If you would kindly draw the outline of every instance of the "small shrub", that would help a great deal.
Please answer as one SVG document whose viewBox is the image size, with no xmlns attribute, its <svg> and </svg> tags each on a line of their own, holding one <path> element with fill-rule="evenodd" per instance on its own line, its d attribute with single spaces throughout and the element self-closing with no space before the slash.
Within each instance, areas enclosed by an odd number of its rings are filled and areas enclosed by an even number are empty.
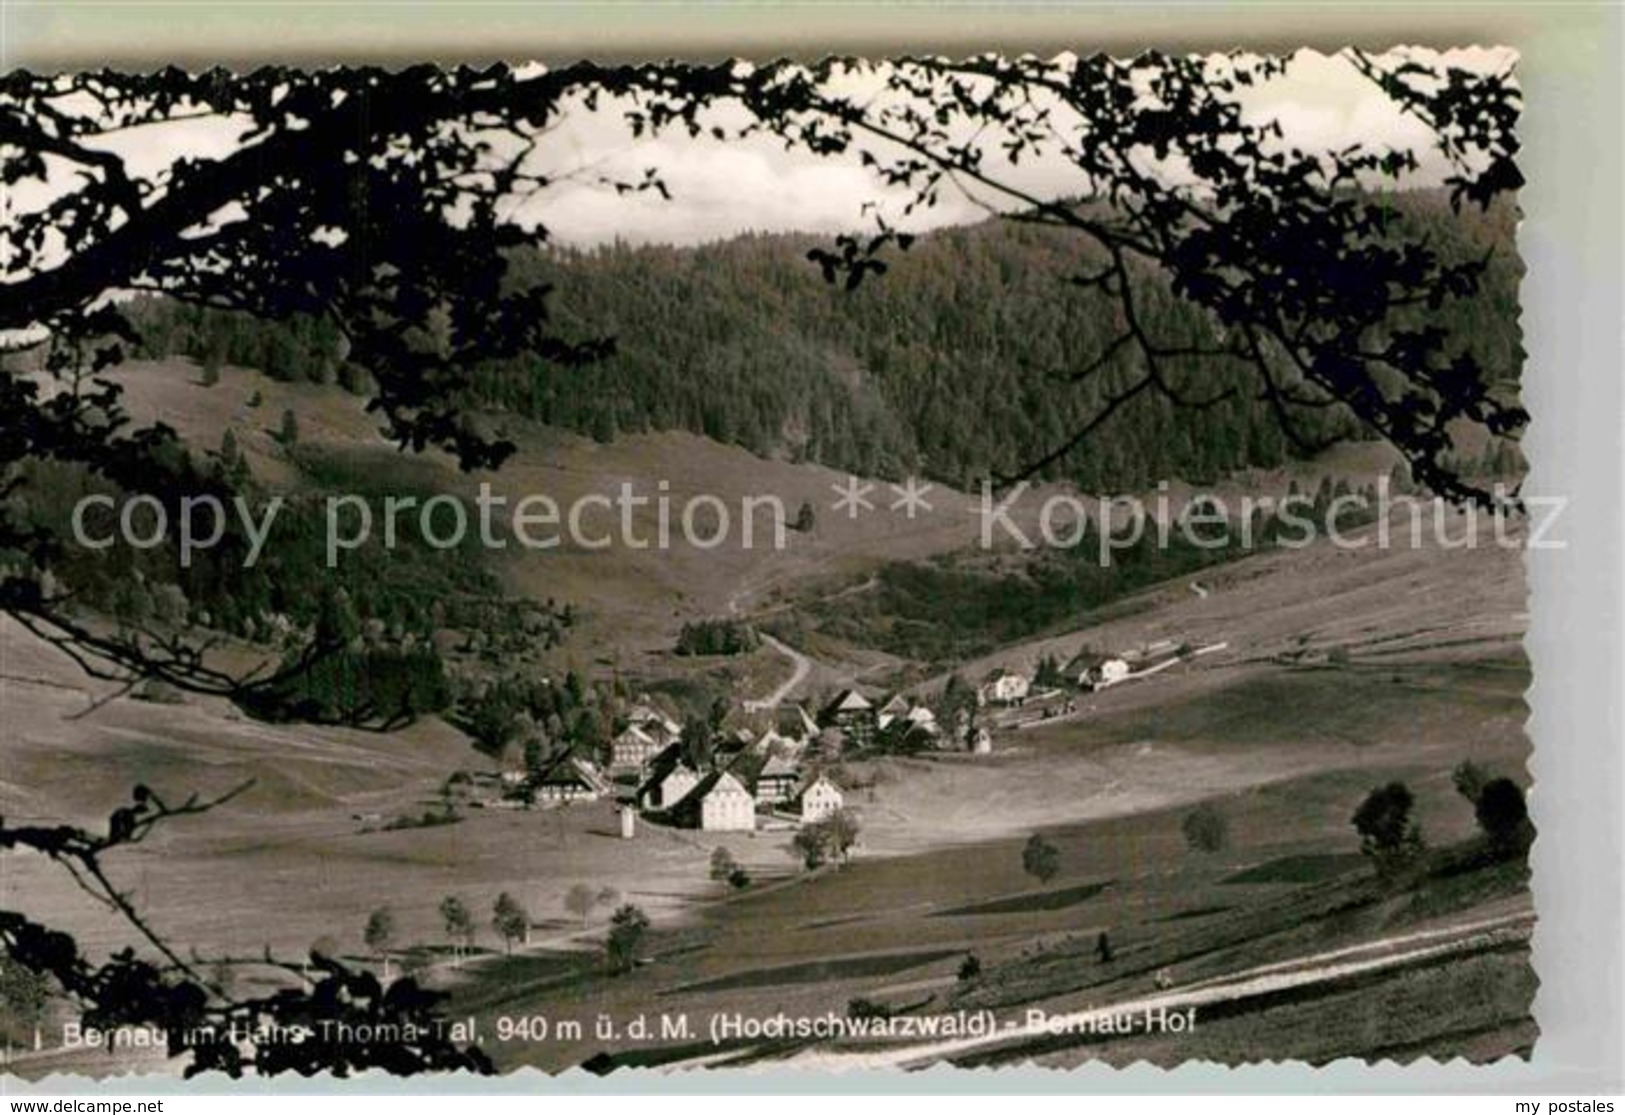
<svg viewBox="0 0 1625 1115">
<path fill-rule="evenodd" d="M 1039 835 L 1034 834 L 1023 848 L 1022 857 L 1023 870 L 1046 886 L 1059 872 L 1059 850 Z"/>
<path fill-rule="evenodd" d="M 620 907 L 612 917 L 610 931 L 604 943 L 606 962 L 611 972 L 617 974 L 628 972 L 636 965 L 638 951 L 641 947 L 650 924 L 649 919 L 639 907 L 628 904 Z"/>
<path fill-rule="evenodd" d="M 714 850 L 710 859 L 709 873 L 712 880 L 719 881 L 729 880 L 738 869 L 738 865 L 728 848 L 720 846 Z"/>
<path fill-rule="evenodd" d="M 970 982 L 980 978 L 982 971 L 982 966 L 978 957 L 974 954 L 967 954 L 958 969 L 957 977 L 960 982 Z"/>
<path fill-rule="evenodd" d="M 1228 821 L 1223 812 L 1214 804 L 1205 801 L 1187 814 L 1182 821 L 1182 830 L 1188 847 L 1195 851 L 1212 854 L 1223 850 L 1229 846 L 1229 834 Z"/>
</svg>

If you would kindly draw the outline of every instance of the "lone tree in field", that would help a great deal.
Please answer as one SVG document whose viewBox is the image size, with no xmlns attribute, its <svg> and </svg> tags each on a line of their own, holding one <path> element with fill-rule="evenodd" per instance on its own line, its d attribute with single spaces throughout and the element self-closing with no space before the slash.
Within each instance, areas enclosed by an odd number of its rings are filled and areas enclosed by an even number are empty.
<svg viewBox="0 0 1625 1115">
<path fill-rule="evenodd" d="M 311 642 L 273 671 L 237 673 L 203 652 L 208 637 L 110 626 L 77 612 L 74 586 L 53 584 L 66 536 L 26 514 L 32 468 L 58 465 L 177 507 L 190 496 L 233 494 L 233 483 L 200 466 L 170 426 L 135 422 L 113 371 L 143 344 L 134 293 L 273 323 L 300 319 L 343 341 L 330 352 L 391 441 L 406 451 L 446 450 L 467 470 L 498 466 L 515 448 L 474 415 L 474 369 L 522 357 L 574 369 L 608 356 L 615 341 L 588 322 L 560 325 L 546 278 L 514 266 L 523 249 L 549 242 L 547 191 L 569 177 L 538 153 L 563 119 L 586 104 L 613 114 L 637 136 L 770 137 L 796 150 L 861 162 L 918 216 L 957 188 L 1010 218 L 1065 230 L 1079 240 L 1073 290 L 1102 300 L 1119 330 L 1100 350 L 1037 374 L 1087 395 L 1088 412 L 1014 471 L 1035 474 L 1086 444 L 1090 434 L 1130 405 L 1206 408 L 1249 396 L 1263 402 L 1295 448 L 1314 450 L 1303 416 L 1334 408 L 1397 449 L 1414 481 L 1454 500 L 1493 500 L 1462 471 L 1454 431 L 1474 425 L 1494 436 L 1516 436 L 1527 419 L 1507 381 L 1450 332 L 1416 321 L 1418 311 L 1475 297 L 1489 261 L 1451 256 L 1422 232 L 1395 223 L 1381 190 L 1406 184 L 1418 154 L 1359 144 L 1336 152 L 1301 151 L 1243 111 L 1243 92 L 1282 73 L 1284 58 L 1145 55 L 1122 61 L 1104 57 L 854 60 L 566 65 L 539 70 L 431 67 L 48 73 L 17 70 L 0 77 L 0 159 L 11 205 L 0 231 L 0 343 L 33 374 L 0 376 L 0 609 L 100 678 L 156 681 L 256 709 L 337 649 Z M 0 935 L 11 960 L 50 977 L 85 1013 L 201 1033 L 200 1017 L 228 1033 L 307 1016 L 421 1022 L 434 1016 L 434 996 L 392 988 L 387 1003 L 372 977 L 326 961 L 316 988 L 265 1004 L 224 995 L 159 937 L 99 871 L 103 854 L 130 844 L 127 833 L 0 823 L 0 851 L 31 850 L 87 880 L 141 934 L 150 956 L 89 962 L 68 935 L 6 910 Z M 1514 162 L 1521 97 L 1509 68 L 1477 72 L 1414 56 L 1349 54 L 1351 64 L 1426 128 L 1454 208 L 1489 207 L 1522 183 Z M 189 1047 L 191 1071 L 273 1072 L 490 1067 L 477 1053 L 429 1041 L 408 1049 L 325 1044 Z M 883 273 L 909 237 L 883 225 L 810 252 L 809 263 L 849 292 Z M 132 138 L 180 126 L 216 126 L 226 138 L 218 149 L 138 165 L 116 153 Z M 1140 296 L 1147 275 L 1204 318 L 1202 335 L 1166 335 Z M 1074 174 L 1076 187 L 1046 199 L 1024 188 L 1026 167 L 1047 157 Z M 666 195 L 654 169 L 597 185 L 619 194 Z M 144 797 L 132 804 L 141 832 L 177 813 Z"/>
<path fill-rule="evenodd" d="M 523 906 L 506 891 L 499 895 L 494 904 L 492 926 L 504 943 L 505 951 L 511 954 L 513 945 L 528 938 L 530 926 L 530 918 Z"/>
<path fill-rule="evenodd" d="M 300 430 L 297 415 L 292 408 L 286 408 L 283 412 L 277 437 L 279 442 L 286 448 L 291 449 L 299 444 Z"/>
<path fill-rule="evenodd" d="M 792 839 L 792 848 L 800 857 L 808 870 L 813 870 L 835 860 L 846 863 L 862 829 L 857 817 L 845 809 L 840 809 L 820 821 L 804 824 Z"/>
<path fill-rule="evenodd" d="M 1182 821 L 1182 831 L 1188 846 L 1193 850 L 1209 854 L 1221 851 L 1229 846 L 1229 823 L 1224 813 L 1212 802 L 1204 802 L 1186 814 Z"/>
<path fill-rule="evenodd" d="M 611 918 L 610 929 L 605 941 L 606 964 L 612 973 L 618 974 L 630 971 L 635 965 L 650 923 L 643 911 L 635 905 L 628 904 L 620 907 Z"/>
<path fill-rule="evenodd" d="M 712 853 L 709 863 L 709 877 L 715 881 L 728 881 L 735 871 L 739 870 L 739 866 L 730 851 L 725 847 L 719 846 Z"/>
<path fill-rule="evenodd" d="M 1022 853 L 1022 869 L 1045 886 L 1058 874 L 1060 866 L 1060 851 L 1040 835 L 1034 833 L 1024 845 Z"/>
<path fill-rule="evenodd" d="M 1534 838 L 1534 830 L 1529 815 L 1524 790 L 1509 778 L 1499 777 L 1491 780 L 1484 785 L 1475 803 L 1475 817 L 1493 852 L 1500 856 L 1511 858 L 1526 854 Z"/>
<path fill-rule="evenodd" d="M 1352 816 L 1351 822 L 1361 838 L 1361 852 L 1373 860 L 1380 875 L 1391 875 L 1411 865 L 1425 847 L 1420 827 L 1412 817 L 1413 794 L 1403 782 L 1395 781 L 1372 790 Z"/>
<path fill-rule="evenodd" d="M 820 822 L 826 844 L 832 857 L 838 859 L 843 865 L 849 861 L 852 849 L 856 846 L 862 828 L 858 819 L 852 812 L 843 808 L 837 810 Z"/>
<path fill-rule="evenodd" d="M 472 947 L 475 933 L 474 919 L 467 905 L 457 896 L 447 896 L 440 901 L 438 908 L 446 935 L 451 944 L 454 966 L 460 964 L 464 951 Z"/>
<path fill-rule="evenodd" d="M 598 902 L 598 897 L 591 886 L 585 883 L 577 883 L 570 888 L 565 897 L 564 904 L 567 911 L 575 915 L 584 926 Z"/>
<path fill-rule="evenodd" d="M 384 981 L 389 982 L 390 953 L 394 946 L 397 930 L 394 914 L 387 906 L 373 911 L 369 916 L 364 929 L 364 943 L 368 950 L 382 964 Z"/>
<path fill-rule="evenodd" d="M 791 849 L 801 860 L 805 868 L 810 871 L 823 866 L 827 860 L 828 850 L 823 831 L 816 825 L 805 825 L 795 833 L 791 842 Z"/>
</svg>

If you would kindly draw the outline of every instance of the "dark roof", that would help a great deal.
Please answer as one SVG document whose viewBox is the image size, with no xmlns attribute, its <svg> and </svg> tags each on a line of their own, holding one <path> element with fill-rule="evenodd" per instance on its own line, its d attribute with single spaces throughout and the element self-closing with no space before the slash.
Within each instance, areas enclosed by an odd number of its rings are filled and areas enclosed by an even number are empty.
<svg viewBox="0 0 1625 1115">
<path fill-rule="evenodd" d="M 1070 674 L 1097 667 L 1115 656 L 1090 650 L 1082 650 L 1067 661 L 1063 669 L 1063 673 Z"/>
<path fill-rule="evenodd" d="M 537 786 L 581 786 L 595 791 L 604 792 L 607 788 L 605 782 L 585 765 L 582 760 L 568 753 L 559 761 L 550 766 L 537 781 Z"/>
<path fill-rule="evenodd" d="M 878 706 L 881 713 L 892 713 L 898 715 L 904 714 L 913 707 L 911 700 L 903 693 L 899 692 L 893 694 Z"/>
<path fill-rule="evenodd" d="M 707 774 L 678 802 L 666 808 L 665 812 L 671 819 L 680 823 L 698 823 L 704 799 L 709 795 L 723 777 L 730 777 L 749 794 L 749 788 L 741 780 L 727 771 L 717 770 Z"/>
<path fill-rule="evenodd" d="M 808 791 L 820 781 L 827 783 L 844 797 L 844 790 L 831 778 L 826 773 L 820 772 L 812 772 L 800 780 L 792 798 L 792 802 L 799 803 Z"/>
<path fill-rule="evenodd" d="M 782 704 L 775 710 L 775 730 L 784 735 L 800 738 L 812 730 L 816 730 L 816 722 L 802 704 Z"/>
<path fill-rule="evenodd" d="M 678 766 L 683 764 L 681 743 L 671 743 L 661 750 L 649 761 L 647 776 L 637 789 L 637 793 L 640 798 L 664 780 Z"/>
<path fill-rule="evenodd" d="M 842 712 L 873 711 L 874 707 L 871 701 L 856 689 L 848 688 L 839 692 L 825 706 L 820 715 L 820 720 L 826 722 Z"/>
</svg>

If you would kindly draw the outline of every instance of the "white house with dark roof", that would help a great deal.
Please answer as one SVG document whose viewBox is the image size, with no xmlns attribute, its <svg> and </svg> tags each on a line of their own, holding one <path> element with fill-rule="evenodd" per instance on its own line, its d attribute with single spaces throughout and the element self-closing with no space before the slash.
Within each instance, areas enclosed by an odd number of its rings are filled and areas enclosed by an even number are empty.
<svg viewBox="0 0 1625 1115">
<path fill-rule="evenodd" d="M 539 802 L 558 804 L 597 799 L 607 795 L 611 788 L 592 764 L 573 756 L 568 756 L 548 769 L 534 785 L 534 795 Z"/>
<path fill-rule="evenodd" d="M 705 831 L 754 831 L 756 821 L 755 802 L 751 794 L 739 780 L 727 772 L 720 772 L 707 777 L 688 795 L 688 799 L 697 799 L 699 828 Z"/>
<path fill-rule="evenodd" d="M 1068 662 L 1063 671 L 1068 680 L 1082 690 L 1095 690 L 1107 687 L 1127 679 L 1130 673 L 1129 663 L 1124 657 L 1083 651 Z"/>
<path fill-rule="evenodd" d="M 1016 705 L 1026 700 L 1030 690 L 1030 679 L 1022 674 L 1001 668 L 992 673 L 979 691 L 979 697 L 984 704 Z"/>
<path fill-rule="evenodd" d="M 825 775 L 820 774 L 802 788 L 794 799 L 802 823 L 813 823 L 824 820 L 844 808 L 844 796 L 838 786 Z"/>
<path fill-rule="evenodd" d="M 667 771 L 652 777 L 644 797 L 644 803 L 647 808 L 669 808 L 682 800 L 701 780 L 700 774 L 686 764 L 680 764 Z"/>
</svg>

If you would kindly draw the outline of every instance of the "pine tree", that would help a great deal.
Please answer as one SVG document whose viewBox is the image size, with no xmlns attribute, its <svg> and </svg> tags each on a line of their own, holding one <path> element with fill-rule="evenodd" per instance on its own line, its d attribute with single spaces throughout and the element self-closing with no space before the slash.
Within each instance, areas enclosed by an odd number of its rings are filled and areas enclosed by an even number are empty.
<svg viewBox="0 0 1625 1115">
<path fill-rule="evenodd" d="M 291 408 L 286 408 L 282 415 L 278 439 L 286 448 L 291 448 L 298 444 L 299 438 L 299 428 L 297 416 Z"/>
</svg>

